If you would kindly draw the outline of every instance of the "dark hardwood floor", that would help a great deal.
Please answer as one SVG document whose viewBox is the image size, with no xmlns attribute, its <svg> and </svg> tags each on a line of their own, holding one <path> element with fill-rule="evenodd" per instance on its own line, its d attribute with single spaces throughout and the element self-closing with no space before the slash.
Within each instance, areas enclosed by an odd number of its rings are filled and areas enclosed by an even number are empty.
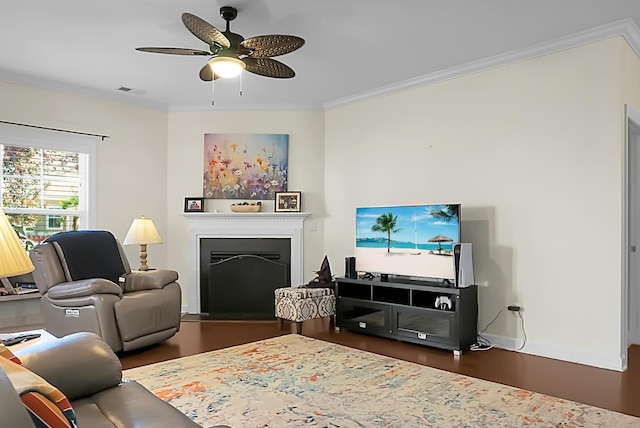
<svg viewBox="0 0 640 428">
<path fill-rule="evenodd" d="M 403 342 L 344 331 L 339 332 L 329 327 L 328 318 L 303 322 L 303 335 L 424 365 L 546 394 L 640 417 L 640 346 L 631 346 L 629 354 L 629 367 L 626 373 L 602 369 L 494 348 L 487 351 L 470 351 L 457 358 L 451 352 Z M 294 324 L 285 324 L 285 330 L 279 331 L 277 321 L 182 321 L 180 333 L 163 343 L 144 349 L 121 354 L 120 358 L 125 369 L 232 346 L 295 332 Z"/>
</svg>

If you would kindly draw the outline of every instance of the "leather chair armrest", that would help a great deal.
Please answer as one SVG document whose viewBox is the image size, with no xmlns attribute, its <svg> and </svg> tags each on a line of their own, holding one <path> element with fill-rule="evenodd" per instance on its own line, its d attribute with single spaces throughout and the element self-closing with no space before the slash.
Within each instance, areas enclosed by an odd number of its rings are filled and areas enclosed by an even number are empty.
<svg viewBox="0 0 640 428">
<path fill-rule="evenodd" d="M 122 379 L 122 367 L 119 360 L 107 343 L 94 333 L 84 332 L 69 334 L 59 339 L 46 340 L 14 350 L 14 354 L 18 356 L 25 367 L 42 377 L 61 391 L 71 401 L 92 395 L 98 392 L 118 385 Z"/>
<path fill-rule="evenodd" d="M 48 297 L 53 300 L 91 296 L 97 294 L 111 294 L 119 296 L 122 296 L 122 290 L 120 286 L 108 280 L 100 278 L 96 278 L 63 283 L 51 287 L 48 291 Z"/>
<path fill-rule="evenodd" d="M 160 289 L 169 284 L 178 280 L 178 274 L 176 271 L 164 269 L 157 269 L 159 270 L 143 271 L 138 271 L 132 272 L 124 276 L 124 284 L 123 288 L 125 293 L 139 291 L 143 290 Z"/>
<path fill-rule="evenodd" d="M 0 369 L 0 418 L 3 426 L 14 428 L 35 428 L 22 402 L 8 377 L 2 369 Z"/>
</svg>

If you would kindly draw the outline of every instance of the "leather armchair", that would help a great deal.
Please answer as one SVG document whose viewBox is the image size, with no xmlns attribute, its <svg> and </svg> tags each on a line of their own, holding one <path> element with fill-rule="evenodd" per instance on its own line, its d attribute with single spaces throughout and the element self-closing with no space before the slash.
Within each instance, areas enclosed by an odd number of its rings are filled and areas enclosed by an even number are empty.
<svg viewBox="0 0 640 428">
<path fill-rule="evenodd" d="M 120 361 L 106 343 L 93 333 L 76 333 L 60 339 L 47 340 L 11 350 L 20 358 L 24 367 L 35 373 L 60 390 L 69 400 L 77 418 L 79 428 L 115 427 L 186 428 L 201 427 L 175 408 L 157 397 L 136 381 L 123 381 Z M 12 384 L 4 372 L 0 368 L 0 426 L 15 428 L 36 428 Z"/>
<path fill-rule="evenodd" d="M 42 298 L 41 303 L 46 329 L 52 334 L 58 337 L 81 331 L 92 332 L 100 336 L 115 352 L 126 351 L 150 345 L 168 339 L 179 331 L 181 312 L 181 288 L 177 282 L 178 272 L 164 269 L 132 272 L 124 250 L 115 237 L 108 231 L 86 230 L 63 232 L 51 236 L 31 250 L 30 257 L 35 267 L 33 276 Z"/>
</svg>

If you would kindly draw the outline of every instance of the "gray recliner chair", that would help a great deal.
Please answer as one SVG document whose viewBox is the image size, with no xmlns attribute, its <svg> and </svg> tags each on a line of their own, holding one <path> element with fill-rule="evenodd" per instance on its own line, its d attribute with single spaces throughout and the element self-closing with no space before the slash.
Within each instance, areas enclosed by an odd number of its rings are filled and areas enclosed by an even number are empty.
<svg viewBox="0 0 640 428">
<path fill-rule="evenodd" d="M 132 272 L 124 250 L 115 237 L 109 231 L 95 230 L 62 232 L 51 236 L 31 250 L 30 257 L 35 267 L 33 276 L 42 298 L 41 303 L 46 329 L 52 334 L 58 337 L 81 331 L 92 332 L 100 336 L 115 352 L 132 350 L 168 339 L 179 331 L 181 314 L 181 288 L 177 282 L 178 272 L 164 269 Z"/>
<path fill-rule="evenodd" d="M 113 428 L 117 427 L 156 428 L 196 428 L 201 427 L 178 410 L 156 396 L 139 383 L 134 381 L 123 381 L 121 364 L 118 358 L 100 338 L 90 333 L 78 333 L 59 339 L 43 341 L 12 350 L 21 360 L 23 367 L 38 375 L 57 388 L 68 398 L 77 417 L 78 428 Z M 0 368 L 0 427 L 15 428 L 35 428 L 43 425 L 34 424 L 7 375 Z"/>
</svg>

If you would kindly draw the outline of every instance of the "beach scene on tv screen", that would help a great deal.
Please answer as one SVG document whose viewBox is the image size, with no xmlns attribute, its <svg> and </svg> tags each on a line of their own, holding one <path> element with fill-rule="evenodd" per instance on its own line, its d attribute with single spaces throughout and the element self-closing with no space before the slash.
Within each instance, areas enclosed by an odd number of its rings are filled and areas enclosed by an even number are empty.
<svg viewBox="0 0 640 428">
<path fill-rule="evenodd" d="M 452 246 L 460 240 L 460 204 L 442 204 L 436 205 L 392 206 L 384 207 L 364 207 L 356 209 L 356 271 L 365 272 L 434 278 L 455 279 Z"/>
</svg>

